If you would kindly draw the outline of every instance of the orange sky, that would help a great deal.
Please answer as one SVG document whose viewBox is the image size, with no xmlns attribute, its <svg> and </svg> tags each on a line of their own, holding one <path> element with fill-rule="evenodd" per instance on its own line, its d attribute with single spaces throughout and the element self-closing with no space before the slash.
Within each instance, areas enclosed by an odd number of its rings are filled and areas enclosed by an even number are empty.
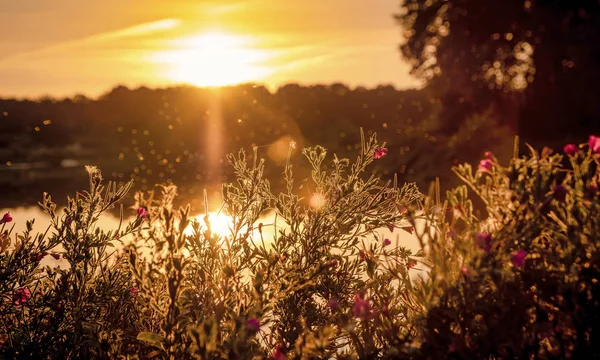
<svg viewBox="0 0 600 360">
<path fill-rule="evenodd" d="M 271 87 L 290 82 L 298 82 L 303 84 L 341 82 L 351 85 L 373 86 L 380 83 L 393 84 L 400 88 L 417 86 L 417 82 L 408 75 L 408 66 L 399 58 L 398 45 L 401 40 L 400 33 L 392 18 L 399 5 L 397 0 L 136 0 L 23 0 L 3 2 L 0 6 L 0 22 L 4 31 L 0 41 L 0 96 L 36 97 L 41 95 L 66 96 L 78 93 L 97 96 L 117 84 L 159 86 L 183 82 L 199 85 L 217 85 L 248 81 L 264 83 Z"/>
</svg>

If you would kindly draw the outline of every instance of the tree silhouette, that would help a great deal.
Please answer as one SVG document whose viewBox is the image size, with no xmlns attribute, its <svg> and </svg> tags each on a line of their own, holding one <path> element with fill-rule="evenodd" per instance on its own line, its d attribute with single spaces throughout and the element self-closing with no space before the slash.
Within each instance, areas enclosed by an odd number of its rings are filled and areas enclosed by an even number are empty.
<svg viewBox="0 0 600 360">
<path fill-rule="evenodd" d="M 443 91 L 442 102 L 444 106 L 443 129 L 454 132 L 469 114 L 482 112 L 491 106 L 502 124 L 509 125 L 526 140 L 533 143 L 558 141 L 563 142 L 568 138 L 580 139 L 583 135 L 600 130 L 600 109 L 597 100 L 600 96 L 600 1 L 591 0 L 406 0 L 396 17 L 402 27 L 407 42 L 401 46 L 401 53 L 412 63 L 412 72 L 428 80 L 429 84 Z"/>
</svg>

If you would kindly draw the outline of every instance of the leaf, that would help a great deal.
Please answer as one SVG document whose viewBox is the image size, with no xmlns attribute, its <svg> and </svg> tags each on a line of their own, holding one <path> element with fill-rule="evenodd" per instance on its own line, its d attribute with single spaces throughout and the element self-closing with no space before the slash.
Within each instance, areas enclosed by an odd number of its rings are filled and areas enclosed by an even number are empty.
<svg viewBox="0 0 600 360">
<path fill-rule="evenodd" d="M 137 340 L 143 341 L 155 347 L 163 348 L 162 347 L 163 342 L 164 344 L 165 339 L 161 336 L 158 334 L 153 333 L 149 332 L 140 332 L 137 337 Z"/>
</svg>

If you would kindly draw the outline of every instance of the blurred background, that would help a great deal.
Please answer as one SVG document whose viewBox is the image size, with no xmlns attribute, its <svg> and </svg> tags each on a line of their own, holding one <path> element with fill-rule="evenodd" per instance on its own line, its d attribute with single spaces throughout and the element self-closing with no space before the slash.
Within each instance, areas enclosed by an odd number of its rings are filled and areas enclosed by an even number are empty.
<svg viewBox="0 0 600 360">
<path fill-rule="evenodd" d="M 296 142 L 297 179 L 309 173 L 298 149 L 318 144 L 341 156 L 355 158 L 359 147 L 359 128 L 387 143 L 388 155 L 375 163 L 373 171 L 390 180 L 395 172 L 401 181 L 415 181 L 423 191 L 438 176 L 444 190 L 459 183 L 449 169 L 460 162 L 476 163 L 487 149 L 504 161 L 512 155 L 514 135 L 538 149 L 545 145 L 559 151 L 566 142 L 582 143 L 600 128 L 600 2 L 596 0 L 372 0 L 236 1 L 158 0 L 18 1 L 0 0 L 0 22 L 3 26 L 0 48 L 0 208 L 33 207 L 46 190 L 58 201 L 87 186 L 84 164 L 98 165 L 107 180 L 123 182 L 134 178 L 136 191 L 152 189 L 157 182 L 178 184 L 181 202 L 191 202 L 195 211 L 201 210 L 202 189 L 207 189 L 217 207 L 221 183 L 235 180 L 225 158 L 228 153 L 257 148 L 259 156 L 267 159 L 267 174 L 276 190 L 281 184 L 281 174 L 291 140 Z"/>
</svg>

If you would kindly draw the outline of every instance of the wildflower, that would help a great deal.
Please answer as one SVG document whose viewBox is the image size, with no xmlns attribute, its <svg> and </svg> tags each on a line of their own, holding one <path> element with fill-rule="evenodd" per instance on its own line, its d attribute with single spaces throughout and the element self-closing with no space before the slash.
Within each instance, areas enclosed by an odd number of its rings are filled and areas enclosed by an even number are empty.
<svg viewBox="0 0 600 360">
<path fill-rule="evenodd" d="M 286 360 L 287 358 L 284 348 L 282 345 L 277 345 L 275 352 L 273 354 L 273 360 Z"/>
<path fill-rule="evenodd" d="M 20 305 L 26 303 L 31 297 L 31 293 L 29 289 L 30 288 L 18 288 L 20 289 L 16 289 L 13 296 L 13 300 L 15 305 Z"/>
<path fill-rule="evenodd" d="M 568 144 L 564 146 L 563 150 L 565 154 L 572 156 L 576 155 L 578 153 L 578 149 L 576 145 L 574 144 Z"/>
<path fill-rule="evenodd" d="M 373 155 L 375 159 L 379 159 L 386 155 L 388 152 L 388 150 L 387 149 L 383 147 L 379 147 L 374 150 L 374 155 Z"/>
<path fill-rule="evenodd" d="M 525 259 L 527 255 L 527 252 L 523 250 L 518 250 L 512 255 L 511 260 L 513 266 L 518 267 L 523 267 L 525 263 Z"/>
<path fill-rule="evenodd" d="M 385 246 L 387 246 L 391 244 L 391 240 L 387 238 L 385 238 L 383 244 Z"/>
<path fill-rule="evenodd" d="M 139 292 L 137 288 L 133 287 L 132 287 L 129 289 L 130 295 L 132 298 L 136 298 L 138 294 L 138 292 Z"/>
<path fill-rule="evenodd" d="M 332 310 L 337 310 L 339 307 L 339 302 L 337 298 L 335 297 L 331 297 L 328 302 L 328 307 Z"/>
<path fill-rule="evenodd" d="M 597 184 L 593 183 L 589 185 L 587 189 L 591 194 L 592 192 L 592 194 L 597 192 L 598 191 L 598 187 Z"/>
<path fill-rule="evenodd" d="M 38 253 L 36 254 L 31 254 L 30 257 L 33 260 L 37 262 L 40 262 L 44 256 L 44 254 L 42 253 Z"/>
<path fill-rule="evenodd" d="M 50 255 L 56 260 L 60 260 L 60 254 L 58 253 L 51 253 Z"/>
<path fill-rule="evenodd" d="M 589 148 L 591 149 L 594 154 L 600 153 L 600 137 L 597 137 L 593 135 L 590 135 L 588 142 Z"/>
<path fill-rule="evenodd" d="M 361 294 L 357 293 L 354 297 L 354 305 L 352 309 L 354 316 L 361 319 L 361 320 L 365 320 L 369 319 L 372 315 L 371 308 L 369 301 L 364 299 Z"/>
<path fill-rule="evenodd" d="M 460 271 L 463 275 L 467 275 L 468 273 L 468 268 L 466 266 L 462 266 Z"/>
<path fill-rule="evenodd" d="M 250 331 L 254 332 L 258 332 L 260 328 L 260 324 L 259 320 L 253 317 L 247 320 L 246 326 Z"/>
<path fill-rule="evenodd" d="M 493 166 L 493 164 L 491 160 L 487 159 L 482 159 L 484 160 L 481 160 L 478 166 L 478 171 L 484 173 L 488 173 L 492 170 Z"/>
<path fill-rule="evenodd" d="M 395 225 L 389 224 L 388 227 L 389 231 L 392 232 L 393 232 L 395 227 L 393 226 Z"/>
<path fill-rule="evenodd" d="M 362 250 L 359 251 L 359 256 L 361 260 L 361 261 L 365 261 L 367 256 L 366 255 L 364 251 Z"/>
<path fill-rule="evenodd" d="M 476 235 L 475 240 L 477 245 L 487 253 L 491 250 L 492 242 L 492 238 L 490 234 L 486 233 L 480 233 Z"/>
<path fill-rule="evenodd" d="M 137 209 L 137 213 L 138 217 L 142 219 L 146 219 L 148 215 L 148 213 L 146 209 L 142 207 L 140 207 Z"/>
<path fill-rule="evenodd" d="M 410 233 L 411 235 L 413 232 L 414 228 L 411 226 L 405 226 L 407 227 L 402 227 L 401 229 Z"/>
<path fill-rule="evenodd" d="M 0 224 L 3 224 L 12 222 L 13 218 L 11 217 L 10 212 L 6 212 L 3 216 L 1 220 L 0 219 Z"/>
<path fill-rule="evenodd" d="M 560 201 L 564 201 L 568 192 L 568 189 L 562 185 L 558 184 L 560 185 L 557 185 L 553 188 L 554 198 Z"/>
<path fill-rule="evenodd" d="M 497 160 L 493 153 L 489 151 L 486 151 L 484 154 L 485 158 L 492 161 L 496 161 Z"/>
</svg>

